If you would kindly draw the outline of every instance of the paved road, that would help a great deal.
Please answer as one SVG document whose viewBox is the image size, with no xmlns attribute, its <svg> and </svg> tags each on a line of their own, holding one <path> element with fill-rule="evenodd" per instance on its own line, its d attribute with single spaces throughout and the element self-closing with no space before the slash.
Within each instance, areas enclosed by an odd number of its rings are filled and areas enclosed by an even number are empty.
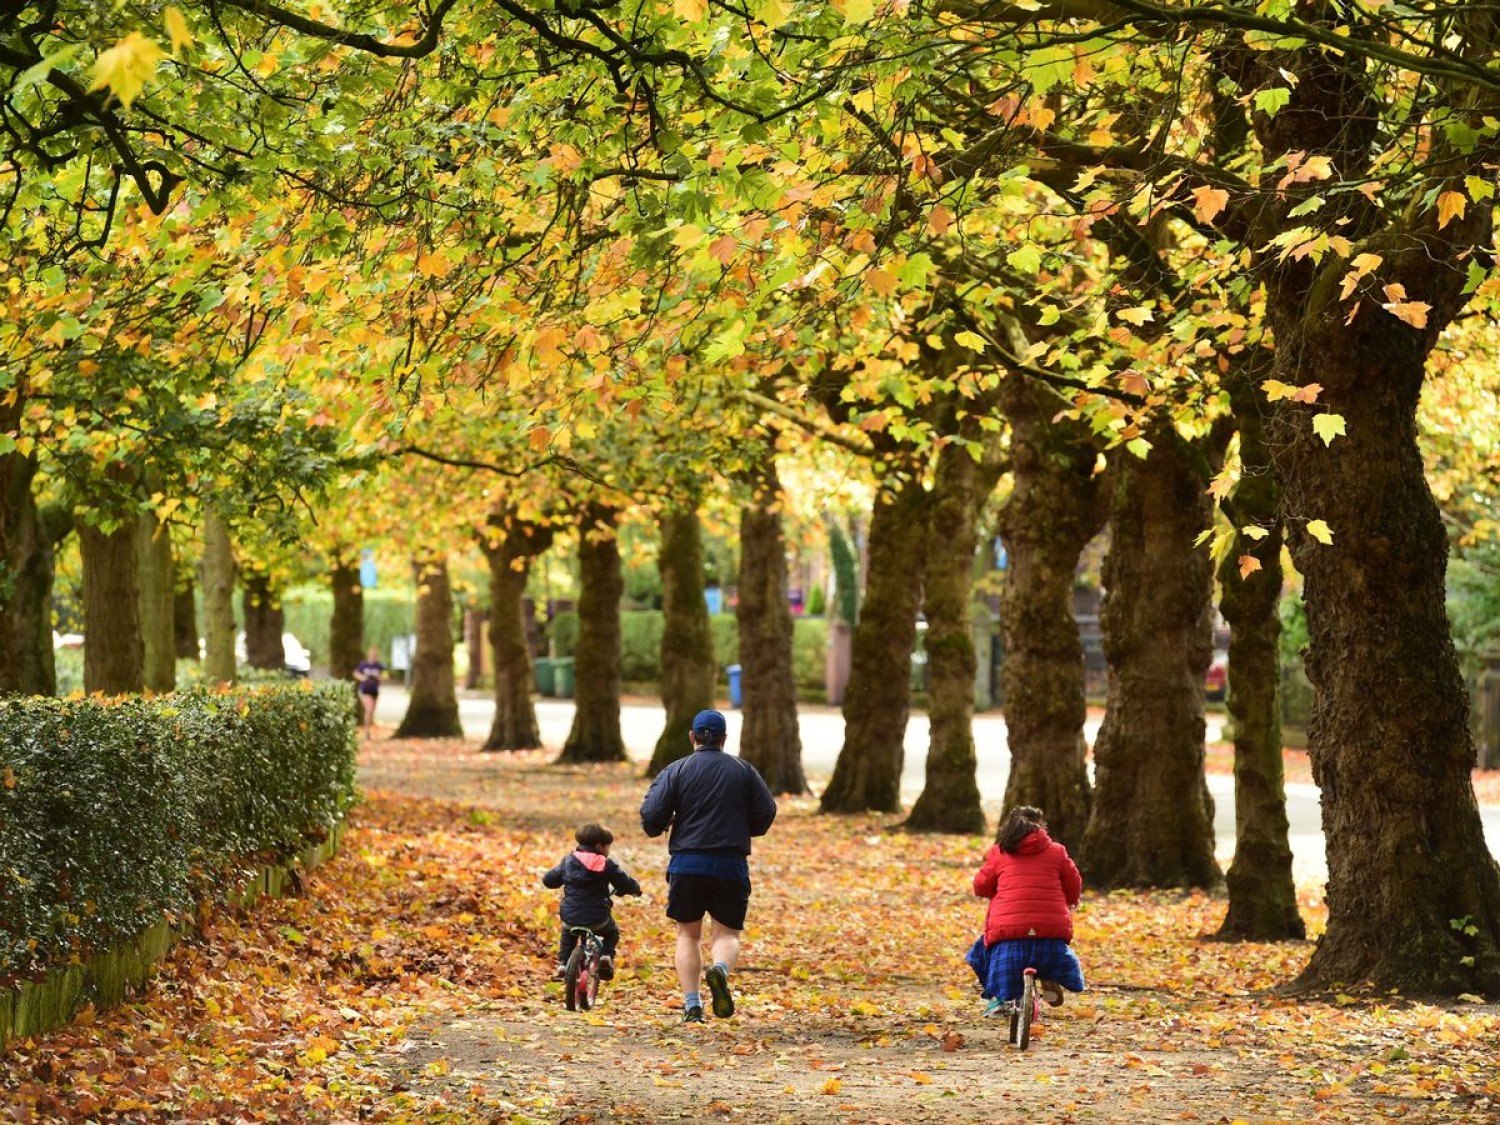
<svg viewBox="0 0 1500 1125">
<path fill-rule="evenodd" d="M 1322 882 L 1327 876 L 1317 786 L 1303 783 L 1287 785 L 1287 807 L 1295 877 L 1302 882 Z M 804 707 L 799 711 L 804 767 L 816 792 L 831 775 L 843 740 L 843 721 L 839 711 L 824 707 Z M 974 734 L 978 759 L 978 782 L 982 800 L 996 813 L 1002 803 L 1009 766 L 1005 722 L 997 712 L 987 712 L 974 717 Z M 628 702 L 622 705 L 622 733 L 630 753 L 644 763 L 648 761 L 666 720 L 660 704 Z M 922 791 L 929 738 L 927 715 L 913 712 L 906 731 L 902 794 L 908 807 Z M 1232 857 L 1235 832 L 1233 781 L 1229 775 L 1210 774 L 1207 781 L 1216 806 L 1215 827 L 1218 857 L 1226 867 Z M 539 699 L 535 709 L 545 745 L 560 748 L 571 727 L 574 707 L 571 700 Z M 493 719 L 493 701 L 476 695 L 460 699 L 460 719 L 469 738 L 486 737 Z M 387 687 L 381 692 L 376 721 L 396 725 L 404 714 L 408 695 L 399 687 Z M 1491 851 L 1500 856 L 1500 807 L 1484 807 L 1481 811 Z M 737 745 L 741 714 L 726 710 L 730 749 Z M 1208 739 L 1215 742 L 1221 738 L 1222 717 L 1209 715 Z M 1095 718 L 1085 728 L 1090 742 L 1096 737 L 1099 723 Z"/>
</svg>

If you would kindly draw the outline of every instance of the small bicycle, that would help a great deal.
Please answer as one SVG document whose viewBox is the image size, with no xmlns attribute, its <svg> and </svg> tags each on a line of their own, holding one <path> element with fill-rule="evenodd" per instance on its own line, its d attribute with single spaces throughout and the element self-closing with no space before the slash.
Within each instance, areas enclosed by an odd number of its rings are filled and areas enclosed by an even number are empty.
<svg viewBox="0 0 1500 1125">
<path fill-rule="evenodd" d="M 564 996 L 566 1007 L 569 1011 L 579 1010 L 586 1011 L 595 1005 L 602 976 L 601 963 L 604 953 L 603 939 L 588 927 L 574 925 L 571 929 L 578 939 L 567 961 L 564 976 Z"/>
<path fill-rule="evenodd" d="M 1028 967 L 1024 971 L 1024 980 L 1022 996 L 1010 1012 L 1009 1041 L 1023 1051 L 1029 1046 L 1032 1025 L 1039 1015 L 1040 1001 L 1037 983 L 1037 969 Z"/>
</svg>

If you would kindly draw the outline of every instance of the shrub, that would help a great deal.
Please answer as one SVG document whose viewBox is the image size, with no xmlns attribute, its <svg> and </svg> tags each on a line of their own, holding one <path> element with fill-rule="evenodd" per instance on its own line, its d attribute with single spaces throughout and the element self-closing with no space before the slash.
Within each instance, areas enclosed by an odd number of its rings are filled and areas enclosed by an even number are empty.
<svg viewBox="0 0 1500 1125">
<path fill-rule="evenodd" d="M 565 610 L 556 613 L 546 627 L 546 631 L 551 655 L 560 658 L 575 656 L 580 625 L 577 612 L 573 610 Z"/>
<path fill-rule="evenodd" d="M 188 912 L 199 899 L 233 887 L 246 861 L 279 862 L 327 836 L 352 801 L 355 748 L 353 718 L 345 685 L 297 685 L 220 692 L 200 689 L 169 697 L 63 700 L 35 697 L 0 703 L 0 984 L 130 940 L 162 918 Z"/>
</svg>

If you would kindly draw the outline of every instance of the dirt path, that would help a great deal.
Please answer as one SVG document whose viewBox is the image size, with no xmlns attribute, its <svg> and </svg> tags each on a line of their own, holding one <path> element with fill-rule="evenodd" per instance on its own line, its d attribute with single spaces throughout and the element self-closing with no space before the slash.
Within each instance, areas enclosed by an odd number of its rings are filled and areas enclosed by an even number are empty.
<svg viewBox="0 0 1500 1125">
<path fill-rule="evenodd" d="M 744 1122 L 1251 1121 L 1494 1120 L 1500 1111 L 1500 1020 L 1494 1008 L 1281 1000 L 1267 990 L 1296 974 L 1311 945 L 1245 946 L 1199 940 L 1222 916 L 1223 904 L 1197 895 L 1087 897 L 1078 919 L 1077 943 L 1091 990 L 1046 1015 L 1031 1051 L 1009 1047 L 1003 1025 L 984 1020 L 963 955 L 983 912 L 967 890 L 983 841 L 914 837 L 890 831 L 892 817 L 825 818 L 807 800 L 785 801 L 779 823 L 752 859 L 756 883 L 735 1019 L 682 1026 L 663 904 L 664 847 L 640 836 L 634 816 L 644 785 L 631 767 L 556 768 L 540 755 L 480 756 L 453 744 L 434 755 L 385 749 L 367 754 L 361 781 L 375 791 L 417 793 L 494 809 L 494 828 L 520 847 L 521 868 L 537 875 L 566 850 L 575 821 L 598 817 L 617 830 L 616 857 L 644 883 L 647 899 L 616 910 L 625 935 L 621 971 L 594 1013 L 568 1013 L 547 974 L 556 896 L 537 887 L 528 895 L 539 918 L 530 963 L 515 965 L 513 986 L 458 1014 L 421 1023 L 378 1061 L 396 1098 L 385 1110 L 417 1119 L 573 1122 L 719 1119 Z M 1305 913 L 1321 927 L 1321 904 L 1308 900 Z"/>
</svg>

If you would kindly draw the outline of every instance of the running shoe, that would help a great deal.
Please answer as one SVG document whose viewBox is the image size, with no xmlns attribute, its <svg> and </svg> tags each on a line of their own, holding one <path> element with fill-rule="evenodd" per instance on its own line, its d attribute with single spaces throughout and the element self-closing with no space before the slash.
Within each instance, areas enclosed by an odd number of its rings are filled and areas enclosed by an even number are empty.
<svg viewBox="0 0 1500 1125">
<path fill-rule="evenodd" d="M 728 1018 L 733 1016 L 735 1011 L 735 1003 L 729 984 L 727 971 L 715 964 L 708 969 L 705 978 L 712 995 L 712 1011 L 717 1018 Z"/>
</svg>

